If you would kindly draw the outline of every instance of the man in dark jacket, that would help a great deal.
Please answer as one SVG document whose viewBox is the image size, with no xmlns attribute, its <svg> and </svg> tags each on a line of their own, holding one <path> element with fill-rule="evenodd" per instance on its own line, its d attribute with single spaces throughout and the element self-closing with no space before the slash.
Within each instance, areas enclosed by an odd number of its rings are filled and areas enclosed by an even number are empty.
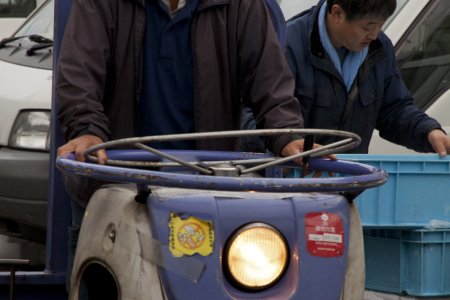
<svg viewBox="0 0 450 300">
<path fill-rule="evenodd" d="M 231 130 L 240 128 L 240 98 L 251 104 L 259 128 L 301 128 L 303 124 L 298 102 L 293 96 L 294 83 L 264 2 L 253 0 L 241 1 L 195 0 L 187 1 L 172 16 L 163 1 L 119 0 L 102 1 L 74 0 L 64 37 L 57 69 L 56 88 L 58 116 L 68 143 L 59 149 L 59 154 L 75 151 L 78 159 L 83 160 L 84 149 L 102 141 L 140 135 Z M 200 140 L 194 145 L 172 145 L 178 148 L 194 147 L 198 149 L 208 149 L 234 150 L 238 144 L 217 140 Z M 268 147 L 276 154 L 283 153 L 292 137 L 282 136 L 268 140 Z M 79 198 L 86 198 L 83 190 L 76 189 L 72 192 Z M 100 161 L 105 161 L 104 152 L 98 151 Z"/>
<path fill-rule="evenodd" d="M 257 0 L 188 0 L 184 1 L 154 0 L 74 0 L 62 43 L 56 76 L 56 90 L 58 118 L 62 126 L 67 143 L 58 149 L 58 156 L 74 152 L 78 160 L 84 161 L 84 151 L 89 147 L 108 140 L 135 136 L 239 129 L 241 98 L 253 108 L 258 128 L 301 128 L 303 124 L 298 101 L 293 96 L 294 82 L 285 58 L 284 51 L 280 45 L 265 2 Z M 71 251 L 75 249 L 78 231 L 86 203 L 100 183 L 67 175 L 66 187 L 72 198 L 73 223 L 71 230 Z M 267 147 L 277 154 L 290 155 L 301 151 L 304 143 L 289 136 L 280 136 L 267 139 Z M 237 150 L 238 142 L 199 140 L 196 144 L 182 143 L 165 145 L 174 149 Z M 104 163 L 106 159 L 105 151 L 97 151 L 99 162 Z"/>
<path fill-rule="evenodd" d="M 354 132 L 362 138 L 361 144 L 350 151 L 367 154 L 369 145 L 374 129 L 378 129 L 381 137 L 420 152 L 436 152 L 443 156 L 450 152 L 450 139 L 441 128 L 440 124 L 415 107 L 411 96 L 400 76 L 392 44 L 388 38 L 381 30 L 383 24 L 396 8 L 396 0 L 321 0 L 317 5 L 291 19 L 288 23 L 287 59 L 296 81 L 295 95 L 300 102 L 305 123 L 305 127 L 342 130 Z M 360 220 L 356 207 L 351 204 L 350 215 L 351 228 L 350 232 L 349 259 L 344 289 L 342 295 L 342 299 L 363 299 L 365 277 L 363 240 Z M 331 142 L 328 137 L 315 140 L 322 145 Z"/>
<path fill-rule="evenodd" d="M 341 0 L 328 1 L 322 0 L 314 7 L 292 18 L 288 23 L 287 59 L 296 81 L 295 95 L 302 105 L 302 111 L 306 127 L 344 130 L 356 133 L 362 137 L 361 145 L 351 151 L 358 153 L 367 153 L 369 145 L 374 129 L 378 129 L 381 137 L 394 143 L 402 145 L 420 152 L 436 152 L 443 156 L 450 152 L 450 139 L 441 128 L 440 124 L 414 106 L 412 97 L 401 78 L 395 57 L 394 49 L 390 40 L 381 30 L 383 23 L 395 11 L 396 0 L 351 0 L 347 1 Z M 319 143 L 328 144 L 327 140 L 318 140 Z"/>
</svg>

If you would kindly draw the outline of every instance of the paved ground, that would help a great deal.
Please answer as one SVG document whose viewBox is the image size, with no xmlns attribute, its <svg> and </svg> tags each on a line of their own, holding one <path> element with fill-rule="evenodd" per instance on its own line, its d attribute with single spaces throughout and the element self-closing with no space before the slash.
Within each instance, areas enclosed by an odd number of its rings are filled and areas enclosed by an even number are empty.
<svg viewBox="0 0 450 300">
<path fill-rule="evenodd" d="M 450 296 L 446 297 L 423 297 L 419 298 L 413 297 L 402 296 L 391 294 L 377 292 L 371 291 L 366 291 L 364 300 L 417 300 L 450 300 Z"/>
</svg>

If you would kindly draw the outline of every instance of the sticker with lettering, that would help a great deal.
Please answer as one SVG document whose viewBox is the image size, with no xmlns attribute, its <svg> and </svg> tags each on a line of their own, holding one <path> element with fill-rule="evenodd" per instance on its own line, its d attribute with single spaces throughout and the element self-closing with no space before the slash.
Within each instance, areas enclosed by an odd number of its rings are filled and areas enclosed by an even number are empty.
<svg viewBox="0 0 450 300">
<path fill-rule="evenodd" d="M 329 257 L 333 257 L 342 256 L 344 253 L 344 232 L 342 219 L 338 214 L 325 212 L 306 213 L 305 219 L 307 250 L 312 256 Z"/>
<path fill-rule="evenodd" d="M 170 234 L 169 241 L 170 239 L 170 250 L 173 256 L 178 257 L 185 255 L 193 255 L 197 253 L 203 256 L 208 256 L 213 252 L 214 234 L 213 226 L 212 222 L 193 217 L 183 219 L 171 212 L 169 224 Z"/>
</svg>

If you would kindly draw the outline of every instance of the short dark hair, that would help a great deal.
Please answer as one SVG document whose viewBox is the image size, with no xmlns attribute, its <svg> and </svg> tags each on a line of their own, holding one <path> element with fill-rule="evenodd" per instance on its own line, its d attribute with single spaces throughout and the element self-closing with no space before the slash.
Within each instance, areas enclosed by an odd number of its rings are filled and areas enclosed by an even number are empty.
<svg viewBox="0 0 450 300">
<path fill-rule="evenodd" d="M 349 21 L 362 18 L 369 17 L 381 18 L 385 20 L 395 12 L 396 6 L 396 0 L 327 0 L 328 12 L 331 12 L 332 5 L 337 4 L 345 11 L 346 17 Z"/>
</svg>

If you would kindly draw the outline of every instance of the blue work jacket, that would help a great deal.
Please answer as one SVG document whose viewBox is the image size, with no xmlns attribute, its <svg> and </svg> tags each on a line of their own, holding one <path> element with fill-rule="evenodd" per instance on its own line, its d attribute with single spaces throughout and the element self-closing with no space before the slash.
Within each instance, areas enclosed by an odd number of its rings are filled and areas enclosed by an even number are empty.
<svg viewBox="0 0 450 300">
<path fill-rule="evenodd" d="M 425 114 L 414 105 L 412 96 L 403 82 L 398 68 L 392 43 L 383 32 L 370 44 L 368 55 L 359 70 L 352 88 L 348 91 L 341 76 L 334 66 L 330 58 L 322 46 L 318 30 L 317 18 L 322 0 L 318 5 L 294 17 L 288 21 L 287 59 L 296 81 L 295 95 L 300 102 L 306 127 L 349 131 L 358 134 L 362 139 L 361 144 L 350 152 L 359 153 L 367 153 L 369 145 L 374 129 L 378 129 L 381 137 L 394 143 L 402 145 L 420 152 L 433 152 L 427 138 L 428 134 L 432 129 L 441 128 L 439 123 Z M 333 141 L 329 136 L 316 139 L 316 143 L 327 144 Z"/>
</svg>

